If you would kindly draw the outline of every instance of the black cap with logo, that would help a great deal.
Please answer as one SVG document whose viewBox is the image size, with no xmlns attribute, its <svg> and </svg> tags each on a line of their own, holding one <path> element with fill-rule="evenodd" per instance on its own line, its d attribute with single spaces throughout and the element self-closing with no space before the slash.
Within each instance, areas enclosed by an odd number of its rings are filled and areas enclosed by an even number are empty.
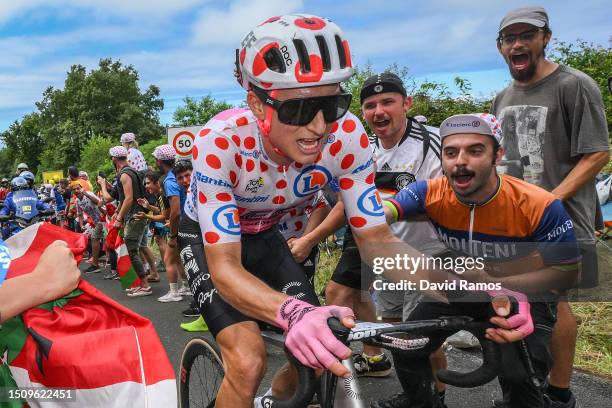
<svg viewBox="0 0 612 408">
<path fill-rule="evenodd" d="M 395 73 L 385 72 L 380 74 L 374 75 L 368 78 L 364 83 L 360 93 L 360 104 L 367 98 L 373 95 L 388 92 L 397 92 L 401 94 L 405 97 L 407 94 L 402 81 Z"/>
</svg>

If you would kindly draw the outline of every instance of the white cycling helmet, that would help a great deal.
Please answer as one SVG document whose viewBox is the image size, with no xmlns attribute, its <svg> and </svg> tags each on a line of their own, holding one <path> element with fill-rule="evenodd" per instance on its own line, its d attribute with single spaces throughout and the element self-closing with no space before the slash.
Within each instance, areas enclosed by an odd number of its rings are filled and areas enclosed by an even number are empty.
<svg viewBox="0 0 612 408">
<path fill-rule="evenodd" d="M 236 72 L 239 83 L 248 91 L 250 84 L 266 90 L 304 87 L 339 83 L 348 79 L 353 73 L 349 45 L 339 27 L 329 19 L 303 14 L 293 14 L 270 18 L 257 26 L 243 38 L 240 49 L 236 51 Z"/>
</svg>

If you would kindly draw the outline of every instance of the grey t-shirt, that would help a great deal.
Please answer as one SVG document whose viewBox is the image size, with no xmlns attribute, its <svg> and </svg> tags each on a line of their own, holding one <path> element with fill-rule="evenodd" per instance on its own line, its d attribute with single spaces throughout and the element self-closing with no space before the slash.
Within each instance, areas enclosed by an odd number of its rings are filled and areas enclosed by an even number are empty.
<svg viewBox="0 0 612 408">
<path fill-rule="evenodd" d="M 601 94 L 594 80 L 579 70 L 561 65 L 551 74 L 530 86 L 520 86 L 514 82 L 495 97 L 490 111 L 502 122 L 503 145 L 505 152 L 499 171 L 535 184 L 551 192 L 561 183 L 581 158 L 583 154 L 609 150 L 607 123 Z M 597 198 L 594 181 L 588 183 L 564 204 L 575 225 L 577 240 L 582 241 L 594 241 L 594 227 Z"/>
</svg>

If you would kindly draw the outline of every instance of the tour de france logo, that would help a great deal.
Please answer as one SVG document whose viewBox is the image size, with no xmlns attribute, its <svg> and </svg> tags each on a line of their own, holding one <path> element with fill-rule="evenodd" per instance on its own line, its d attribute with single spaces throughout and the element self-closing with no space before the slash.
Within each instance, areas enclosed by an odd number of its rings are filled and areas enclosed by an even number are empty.
<svg viewBox="0 0 612 408">
<path fill-rule="evenodd" d="M 293 187 L 294 194 L 298 197 L 306 197 L 318 191 L 326 185 L 328 181 L 332 179 L 331 173 L 324 167 L 317 165 L 305 167 L 296 178 Z"/>
<path fill-rule="evenodd" d="M 382 201 L 374 185 L 363 192 L 359 197 L 357 201 L 358 208 L 361 212 L 370 216 L 379 216 L 384 215 L 384 213 Z"/>
<path fill-rule="evenodd" d="M 213 223 L 216 228 L 222 232 L 233 235 L 240 235 L 240 226 L 238 208 L 236 205 L 231 204 L 220 207 L 214 213 L 212 217 Z"/>
</svg>

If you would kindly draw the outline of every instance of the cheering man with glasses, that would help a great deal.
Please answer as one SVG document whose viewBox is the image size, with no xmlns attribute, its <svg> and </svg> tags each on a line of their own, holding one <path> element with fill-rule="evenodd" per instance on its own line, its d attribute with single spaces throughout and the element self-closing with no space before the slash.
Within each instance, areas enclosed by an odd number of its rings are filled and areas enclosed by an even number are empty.
<svg viewBox="0 0 612 408">
<path fill-rule="evenodd" d="M 374 184 L 372 152 L 368 137 L 358 118 L 348 112 L 351 98 L 339 86 L 353 74 L 348 42 L 337 25 L 329 20 L 307 15 L 285 15 L 271 18 L 252 29 L 244 38 L 236 55 L 237 79 L 247 91 L 248 109 L 234 109 L 218 114 L 201 129 L 192 150 L 193 177 L 179 231 L 180 254 L 196 301 L 220 347 L 224 362 L 224 377 L 216 399 L 216 407 L 250 407 L 265 370 L 265 348 L 257 321 L 264 321 L 280 328 L 286 333 L 286 346 L 299 361 L 313 368 L 327 368 L 337 375 L 347 377 L 351 372 L 338 361 L 350 357 L 351 351 L 333 336 L 327 325 L 327 319 L 335 315 L 349 328 L 355 323 L 350 308 L 335 306 L 320 307 L 316 294 L 276 226 L 281 218 L 312 199 L 334 177 L 338 182 L 348 221 L 363 257 L 369 262 L 378 255 L 392 256 L 389 244 L 396 244 L 407 256 L 418 257 L 422 254 L 396 238 L 386 224 L 382 202 Z M 271 393 L 283 398 L 297 382 L 293 369 L 284 369 L 273 380 Z M 514 331 L 521 337 L 533 328 L 529 312 L 522 309 L 515 320 L 500 319 L 503 333 L 524 326 L 524 331 Z M 391 280 L 431 278 L 426 270 L 408 271 L 393 269 L 387 275 Z M 449 276 L 442 272 L 435 275 L 443 281 Z M 499 314 L 508 310 L 506 305 L 498 310 Z"/>
<path fill-rule="evenodd" d="M 595 176 L 609 160 L 609 148 L 607 123 L 601 94 L 595 81 L 581 71 L 545 60 L 545 49 L 552 35 L 546 11 L 540 7 L 527 7 L 511 11 L 501 20 L 497 47 L 507 63 L 514 81 L 496 96 L 490 111 L 502 121 L 503 128 L 512 130 L 513 134 L 506 134 L 502 144 L 507 152 L 516 152 L 523 170 L 523 178 L 551 192 L 562 201 L 573 222 L 582 257 L 581 288 L 596 287 L 598 279 L 594 232 L 597 199 L 594 181 Z M 547 391 L 553 407 L 576 407 L 576 401 L 569 388 L 576 338 L 576 321 L 566 300 L 558 303 L 558 317 L 551 343 L 554 364 L 551 372 Z M 506 153 L 500 170 L 509 172 L 513 159 Z M 496 406 L 504 406 L 500 401 Z"/>
</svg>

